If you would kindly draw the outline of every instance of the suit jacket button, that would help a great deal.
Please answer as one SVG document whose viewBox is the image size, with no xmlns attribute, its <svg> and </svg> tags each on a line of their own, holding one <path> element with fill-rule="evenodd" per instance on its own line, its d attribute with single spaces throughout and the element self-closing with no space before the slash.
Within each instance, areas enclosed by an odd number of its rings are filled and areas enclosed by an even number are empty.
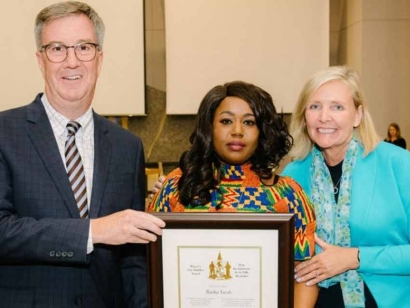
<svg viewBox="0 0 410 308">
<path fill-rule="evenodd" d="M 55 255 L 55 251 L 50 251 L 50 254 L 49 252 L 50 257 L 54 257 Z"/>
<path fill-rule="evenodd" d="M 55 254 L 56 257 L 60 257 L 61 256 L 61 252 L 59 251 L 58 250 Z"/>
<path fill-rule="evenodd" d="M 62 257 L 67 257 L 67 252 L 63 251 L 61 254 Z"/>
<path fill-rule="evenodd" d="M 72 253 L 71 251 L 67 253 L 67 256 L 71 258 L 72 256 L 73 258 L 73 251 Z"/>
</svg>

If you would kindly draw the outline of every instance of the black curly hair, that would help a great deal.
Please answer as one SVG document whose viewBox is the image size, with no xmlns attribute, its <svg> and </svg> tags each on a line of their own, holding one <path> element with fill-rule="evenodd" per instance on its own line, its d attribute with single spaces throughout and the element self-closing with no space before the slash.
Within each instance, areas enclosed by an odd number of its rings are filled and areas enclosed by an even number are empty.
<svg viewBox="0 0 410 308">
<path fill-rule="evenodd" d="M 180 202 L 185 205 L 203 205 L 210 202 L 211 190 L 218 190 L 217 186 L 223 176 L 220 171 L 221 164 L 214 150 L 212 138 L 213 134 L 213 125 L 214 114 L 220 103 L 227 97 L 237 97 L 248 103 L 254 114 L 259 131 L 258 146 L 250 161 L 252 165 L 252 170 L 256 172 L 261 179 L 271 179 L 273 171 L 279 164 L 281 160 L 290 150 L 293 144 L 293 139 L 288 132 L 287 125 L 277 113 L 270 94 L 255 85 L 240 81 L 235 81 L 214 87 L 208 92 L 203 99 L 198 110 L 196 127 L 190 138 L 191 148 L 182 154 L 179 164 L 182 171 L 182 176 L 178 184 Z M 213 165 L 218 170 L 216 178 L 213 172 Z"/>
</svg>

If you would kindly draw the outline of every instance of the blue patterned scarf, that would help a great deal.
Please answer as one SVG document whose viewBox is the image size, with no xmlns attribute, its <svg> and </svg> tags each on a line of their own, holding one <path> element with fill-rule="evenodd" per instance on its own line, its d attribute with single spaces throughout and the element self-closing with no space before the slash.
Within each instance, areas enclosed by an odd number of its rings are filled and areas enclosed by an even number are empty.
<svg viewBox="0 0 410 308">
<path fill-rule="evenodd" d="M 314 147 L 312 151 L 312 164 L 310 168 L 312 191 L 312 201 L 314 205 L 317 219 L 317 235 L 327 243 L 344 247 L 351 247 L 349 220 L 350 216 L 350 204 L 352 171 L 355 164 L 358 151 L 359 143 L 356 138 L 352 138 L 344 159 L 338 199 L 338 203 L 335 203 L 333 183 L 328 168 L 325 163 L 322 153 Z M 364 292 L 363 281 L 356 270 L 350 270 L 341 274 L 323 281 L 318 286 L 326 288 L 335 283 L 340 282 L 344 301 L 346 307 L 364 307 Z M 316 252 L 318 253 L 323 250 L 316 244 Z"/>
</svg>

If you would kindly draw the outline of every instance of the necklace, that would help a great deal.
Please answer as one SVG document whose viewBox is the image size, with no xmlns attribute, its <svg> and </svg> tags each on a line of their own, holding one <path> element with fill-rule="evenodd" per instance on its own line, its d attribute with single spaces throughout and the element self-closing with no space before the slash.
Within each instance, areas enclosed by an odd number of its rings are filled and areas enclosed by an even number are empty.
<svg viewBox="0 0 410 308">
<path fill-rule="evenodd" d="M 339 179 L 336 184 L 335 184 L 333 188 L 334 188 L 334 193 L 335 195 L 338 194 L 339 190 L 338 186 L 341 180 L 342 176 L 342 174 Z"/>
</svg>

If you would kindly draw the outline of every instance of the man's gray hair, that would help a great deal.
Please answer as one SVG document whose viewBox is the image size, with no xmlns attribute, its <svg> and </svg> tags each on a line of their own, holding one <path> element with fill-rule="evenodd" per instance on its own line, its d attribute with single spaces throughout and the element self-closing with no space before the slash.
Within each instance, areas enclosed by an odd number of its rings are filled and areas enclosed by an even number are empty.
<svg viewBox="0 0 410 308">
<path fill-rule="evenodd" d="M 95 10 L 91 7 L 88 4 L 76 1 L 64 1 L 49 6 L 40 11 L 36 18 L 34 31 L 37 49 L 40 50 L 42 43 L 42 32 L 44 27 L 47 23 L 56 19 L 74 15 L 84 14 L 86 16 L 90 19 L 94 27 L 95 33 L 100 49 L 102 49 L 104 37 L 105 29 L 104 23 Z"/>
</svg>

